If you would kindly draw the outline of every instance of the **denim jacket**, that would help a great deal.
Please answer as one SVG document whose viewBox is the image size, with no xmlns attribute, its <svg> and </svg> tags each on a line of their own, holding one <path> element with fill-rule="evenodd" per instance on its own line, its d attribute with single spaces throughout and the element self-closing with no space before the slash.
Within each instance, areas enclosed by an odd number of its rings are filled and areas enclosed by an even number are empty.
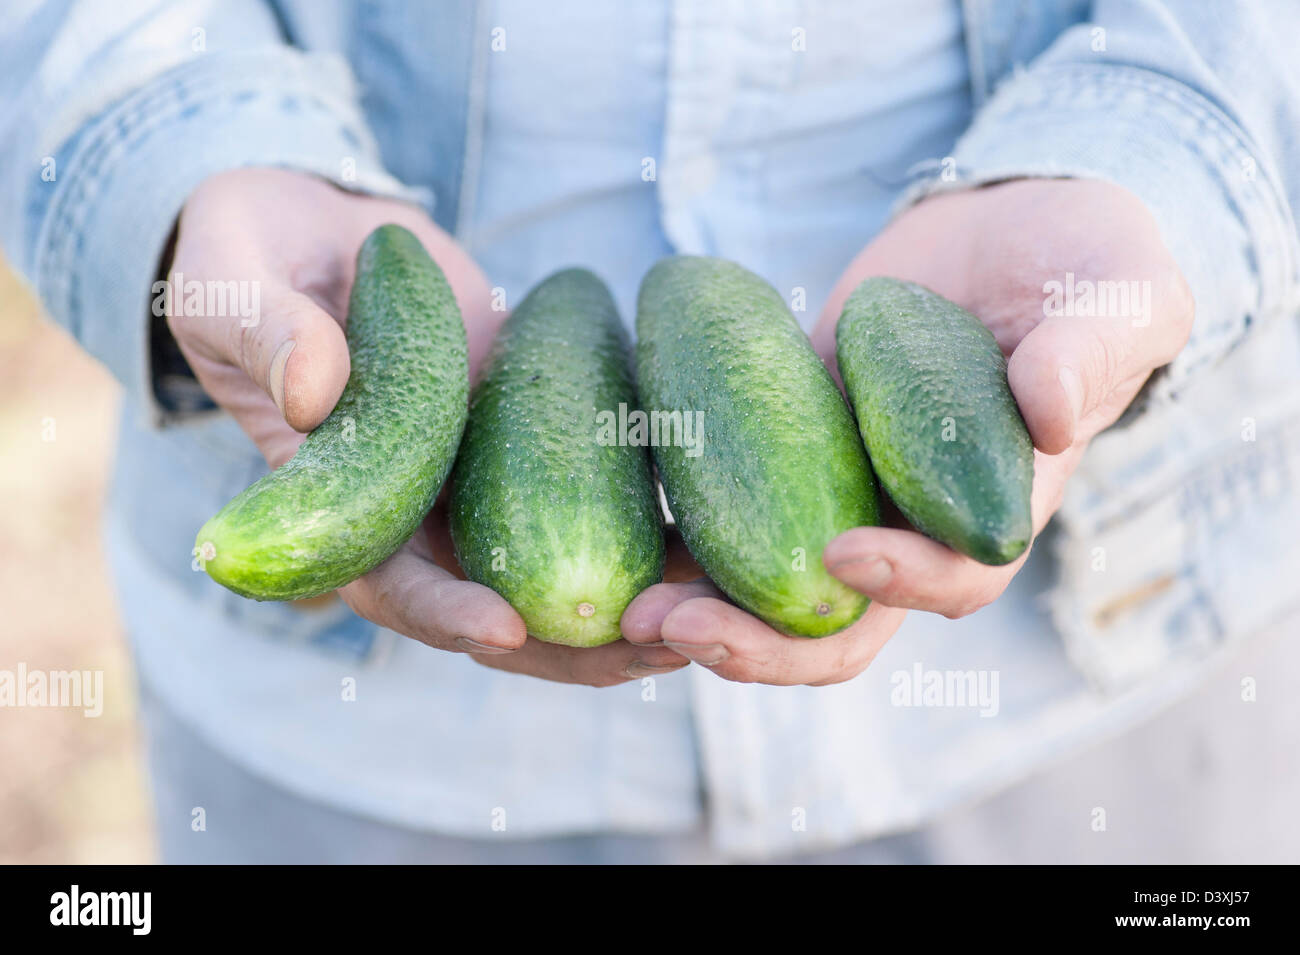
<svg viewBox="0 0 1300 955">
<path fill-rule="evenodd" d="M 709 793 L 709 825 L 721 847 L 751 855 L 830 845 L 915 824 L 961 797 L 1006 783 L 1068 745 L 1124 725 L 1193 683 L 1199 669 L 1296 606 L 1300 573 L 1300 336 L 1294 208 L 1300 197 L 1300 72 L 1291 49 L 1300 21 L 1295 4 L 1164 0 L 965 0 L 960 6 L 973 119 L 946 155 L 913 155 L 901 169 L 865 171 L 896 182 L 896 209 L 936 192 L 1021 176 L 1084 176 L 1119 182 L 1146 201 L 1194 293 L 1198 312 L 1190 343 L 1118 425 L 1096 439 L 1017 588 L 1038 588 L 1059 641 L 1015 643 L 1026 622 L 1008 616 L 985 650 L 1042 661 L 1040 688 L 1005 695 L 998 727 L 927 713 L 923 730 L 889 706 L 889 663 L 943 652 L 942 620 L 922 620 L 908 650 L 896 639 L 866 675 L 841 687 L 787 689 L 728 685 L 695 667 L 667 679 L 600 692 L 523 680 L 398 641 L 336 604 L 319 612 L 240 600 L 190 570 L 192 530 L 266 467 L 230 418 L 160 402 L 146 316 L 149 290 L 178 210 L 202 178 L 233 166 L 270 165 L 309 171 L 349 189 L 421 202 L 474 253 L 488 65 L 495 33 L 491 3 L 127 0 L 19 2 L 0 29 L 0 228 L 7 257 L 32 285 L 50 313 L 123 382 L 126 398 L 107 531 L 140 673 L 185 719 L 242 762 L 298 791 L 405 825 L 476 834 L 507 808 L 515 836 L 598 828 L 651 831 L 699 823 L 698 781 Z M 739 16 L 759 34 L 788 38 L 793 23 L 811 38 L 858 26 L 853 5 L 768 4 L 745 12 L 666 0 L 675 69 L 712 69 Z M 710 125 L 687 96 L 655 183 L 666 245 L 681 252 L 727 252 L 698 211 L 709 195 Z M 376 734 L 429 719 L 475 729 L 463 749 L 374 744 Z M 363 688 L 352 709 L 339 703 L 337 686 L 351 677 Z M 363 718 L 368 690 L 388 708 Z M 848 731 L 854 726 L 880 729 L 869 742 Z M 429 758 L 453 760 L 439 771 L 419 770 Z"/>
</svg>

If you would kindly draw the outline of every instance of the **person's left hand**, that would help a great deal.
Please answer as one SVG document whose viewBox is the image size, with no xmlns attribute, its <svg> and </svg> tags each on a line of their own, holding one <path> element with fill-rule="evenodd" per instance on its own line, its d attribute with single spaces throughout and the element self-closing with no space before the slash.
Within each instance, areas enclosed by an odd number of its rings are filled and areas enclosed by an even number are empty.
<svg viewBox="0 0 1300 955">
<path fill-rule="evenodd" d="M 1009 360 L 1008 379 L 1036 448 L 1032 509 L 1037 534 L 1060 505 L 1066 483 L 1092 438 L 1116 420 L 1154 370 L 1174 359 L 1191 333 L 1194 306 L 1188 286 L 1161 239 L 1154 218 L 1138 198 L 1115 184 L 1083 180 L 1018 180 L 999 185 L 930 197 L 898 217 L 854 260 L 833 290 L 813 335 L 813 344 L 834 372 L 834 329 L 847 296 L 867 276 L 888 275 L 922 284 L 973 312 L 989 327 Z M 828 684 L 850 679 L 865 669 L 912 608 L 960 618 L 990 603 L 1001 594 L 1028 556 L 1001 567 L 984 566 L 904 526 L 853 528 L 829 542 L 822 556 L 829 571 L 873 600 L 863 617 L 841 633 L 815 640 L 785 636 L 726 601 L 707 579 L 655 585 L 639 596 L 623 615 L 623 632 L 629 641 L 648 645 L 661 642 L 728 680 L 774 684 Z M 1045 282 L 1066 283 L 1066 273 L 1073 273 L 1075 289 L 1084 281 L 1135 281 L 1148 292 L 1147 308 L 1112 317 L 1045 316 Z M 677 550 L 678 571 L 687 557 Z"/>
</svg>

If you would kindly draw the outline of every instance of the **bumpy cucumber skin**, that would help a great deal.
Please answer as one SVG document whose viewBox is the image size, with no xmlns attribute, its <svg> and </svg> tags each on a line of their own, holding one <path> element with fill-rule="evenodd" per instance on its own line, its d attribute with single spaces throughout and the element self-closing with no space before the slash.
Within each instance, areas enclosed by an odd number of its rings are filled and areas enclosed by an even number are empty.
<svg viewBox="0 0 1300 955">
<path fill-rule="evenodd" d="M 1007 381 L 1006 362 L 992 334 L 975 316 L 921 285 L 880 277 L 866 279 L 848 299 L 837 327 L 837 361 L 874 469 L 891 500 L 919 531 L 982 563 L 1001 566 L 1024 553 L 1032 536 L 1030 501 L 1033 476 L 1033 445 Z M 944 440 L 946 428 L 954 440 Z"/>
<path fill-rule="evenodd" d="M 638 407 L 630 371 L 628 340 L 609 292 L 599 278 L 584 269 L 558 271 L 534 288 L 502 326 L 472 397 L 469 421 L 453 476 L 449 515 L 457 557 L 468 577 L 497 591 L 521 614 L 531 635 L 543 641 L 590 648 L 619 639 L 621 613 L 636 595 L 662 578 L 666 547 L 648 452 L 644 447 L 598 443 L 597 413 Z"/>
<path fill-rule="evenodd" d="M 690 458 L 680 446 L 655 447 L 655 457 L 671 510 L 689 550 L 708 575 L 735 603 L 787 635 L 818 637 L 838 632 L 860 617 L 870 601 L 827 572 L 820 557 L 826 544 L 841 531 L 879 523 L 879 503 L 874 479 L 852 415 L 836 385 L 775 289 L 738 265 L 720 259 L 680 256 L 662 260 L 645 276 L 638 295 L 637 379 L 645 409 L 703 411 L 703 452 Z"/>
<path fill-rule="evenodd" d="M 210 577 L 236 593 L 259 600 L 302 599 L 332 591 L 371 570 L 398 549 L 422 523 L 452 465 L 466 420 L 468 391 L 467 341 L 459 309 L 447 280 L 413 234 L 398 225 L 384 225 L 375 230 L 360 247 L 347 327 L 352 373 L 334 410 L 303 442 L 293 458 L 237 495 L 197 533 L 196 550 Z M 216 554 L 203 560 L 209 546 Z"/>
</svg>

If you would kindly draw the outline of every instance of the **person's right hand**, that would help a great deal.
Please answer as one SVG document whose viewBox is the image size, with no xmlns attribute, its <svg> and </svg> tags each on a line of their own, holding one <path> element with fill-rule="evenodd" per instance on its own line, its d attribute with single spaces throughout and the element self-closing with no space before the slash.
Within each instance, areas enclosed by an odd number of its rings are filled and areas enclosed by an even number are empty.
<svg viewBox="0 0 1300 955">
<path fill-rule="evenodd" d="M 274 469 L 289 459 L 307 434 L 332 411 L 348 379 L 350 363 L 344 330 L 357 250 L 371 230 L 387 222 L 403 225 L 419 238 L 445 274 L 458 300 L 466 325 L 472 379 L 505 315 L 491 310 L 488 281 L 468 255 L 415 205 L 347 193 L 311 175 L 275 169 L 242 169 L 218 174 L 203 182 L 189 198 L 181 214 L 170 274 L 202 282 L 258 282 L 260 313 L 255 323 L 241 322 L 240 316 L 168 316 L 169 327 L 198 379 L 213 400 L 232 415 Z M 677 669 L 690 661 L 665 647 L 640 647 L 623 640 L 598 648 L 581 650 L 543 643 L 527 636 L 523 621 L 504 599 L 487 587 L 465 580 L 454 558 L 444 508 L 440 501 L 414 536 L 384 563 L 338 592 L 355 611 L 369 620 L 439 649 L 470 654 L 480 663 L 555 681 L 605 686 Z"/>
</svg>

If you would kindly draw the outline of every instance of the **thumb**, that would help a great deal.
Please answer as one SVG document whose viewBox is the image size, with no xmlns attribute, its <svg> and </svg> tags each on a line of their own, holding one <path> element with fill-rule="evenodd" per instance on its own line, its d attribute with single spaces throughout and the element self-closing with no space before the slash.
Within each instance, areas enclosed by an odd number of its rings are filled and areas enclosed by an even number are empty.
<svg viewBox="0 0 1300 955">
<path fill-rule="evenodd" d="M 1008 363 L 1008 381 L 1036 447 L 1047 454 L 1059 454 L 1073 445 L 1081 430 L 1080 425 L 1089 415 L 1111 402 L 1120 391 L 1131 396 L 1153 369 L 1169 361 L 1177 349 L 1168 349 L 1153 325 L 1141 325 L 1128 318 L 1087 318 L 1051 316 L 1032 329 L 1014 350 Z"/>
<path fill-rule="evenodd" d="M 287 290 L 273 304 L 271 322 L 253 327 L 250 347 L 244 350 L 243 365 L 249 376 L 269 393 L 287 423 L 299 432 L 308 432 L 318 426 L 336 405 L 350 375 L 350 359 L 345 333 L 338 322 L 305 294 Z"/>
<path fill-rule="evenodd" d="M 345 334 L 338 322 L 306 294 L 285 288 L 269 294 L 267 302 L 248 319 L 231 320 L 231 324 L 203 321 L 201 329 L 192 329 L 213 358 L 245 371 L 249 379 L 272 399 L 284 420 L 296 431 L 307 432 L 315 428 L 334 409 L 350 374 L 350 360 Z"/>
</svg>

